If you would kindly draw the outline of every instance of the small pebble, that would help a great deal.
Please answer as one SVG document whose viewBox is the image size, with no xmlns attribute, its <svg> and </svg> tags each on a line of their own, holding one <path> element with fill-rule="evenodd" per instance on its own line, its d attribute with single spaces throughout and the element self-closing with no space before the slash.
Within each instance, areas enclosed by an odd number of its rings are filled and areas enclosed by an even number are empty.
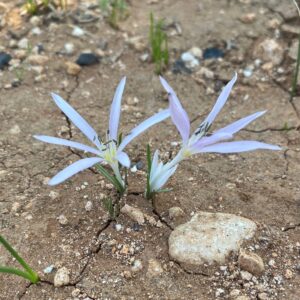
<svg viewBox="0 0 300 300">
<path fill-rule="evenodd" d="M 65 267 L 61 267 L 63 268 L 58 269 L 54 277 L 54 285 L 55 287 L 59 287 L 64 286 L 69 284 L 70 282 L 69 270 Z"/>
<path fill-rule="evenodd" d="M 171 207 L 168 212 L 169 213 L 169 217 L 171 220 L 185 215 L 184 211 L 179 207 Z"/>
<path fill-rule="evenodd" d="M 224 57 L 224 53 L 221 49 L 213 47 L 212 48 L 208 48 L 204 50 L 203 54 L 203 58 L 206 59 L 215 59 Z"/>
<path fill-rule="evenodd" d="M 284 276 L 286 279 L 290 279 L 293 278 L 293 273 L 290 269 L 286 269 Z"/>
<path fill-rule="evenodd" d="M 28 56 L 27 60 L 28 60 L 29 63 L 35 65 L 44 65 L 49 61 L 49 57 L 48 56 L 36 54 L 37 55 L 32 55 Z"/>
<path fill-rule="evenodd" d="M 181 59 L 184 63 L 187 68 L 192 69 L 197 68 L 195 67 L 199 66 L 199 62 L 197 58 L 189 52 L 185 52 L 181 54 Z"/>
<path fill-rule="evenodd" d="M 46 267 L 43 271 L 45 274 L 50 274 L 54 269 L 54 265 L 49 265 L 51 266 Z"/>
<path fill-rule="evenodd" d="M 71 293 L 72 297 L 75 298 L 76 298 L 80 295 L 81 291 L 79 288 L 75 288 Z"/>
<path fill-rule="evenodd" d="M 77 26 L 75 26 L 72 32 L 72 36 L 78 37 L 82 37 L 85 33 L 84 30 Z"/>
<path fill-rule="evenodd" d="M 33 26 L 37 26 L 40 25 L 42 20 L 41 19 L 39 16 L 33 16 L 30 18 L 30 22 Z"/>
<path fill-rule="evenodd" d="M 89 212 L 90 211 L 93 209 L 93 205 L 92 201 L 87 201 L 85 205 L 85 210 Z"/>
<path fill-rule="evenodd" d="M 116 231 L 121 231 L 123 228 L 124 227 L 120 224 L 116 224 L 115 227 Z"/>
<path fill-rule="evenodd" d="M 59 223 L 62 225 L 67 225 L 68 224 L 68 220 L 65 215 L 62 214 L 57 218 Z"/>
<path fill-rule="evenodd" d="M 4 67 L 8 65 L 8 64 L 11 60 L 12 59 L 11 55 L 4 52 L 0 52 L 0 70 L 4 69 Z"/>
<path fill-rule="evenodd" d="M 34 27 L 31 31 L 32 35 L 41 35 L 42 33 L 41 29 L 38 27 Z"/>
<path fill-rule="evenodd" d="M 148 263 L 148 269 L 146 275 L 149 277 L 155 277 L 159 276 L 163 273 L 163 269 L 160 263 L 157 259 L 150 259 Z"/>
<path fill-rule="evenodd" d="M 21 49 L 28 49 L 29 45 L 29 40 L 26 38 L 21 39 L 18 43 L 18 47 Z"/>
<path fill-rule="evenodd" d="M 20 211 L 21 205 L 19 202 L 15 202 L 12 204 L 11 211 L 11 212 L 15 213 Z"/>
<path fill-rule="evenodd" d="M 64 45 L 64 49 L 66 53 L 66 54 L 70 55 L 74 53 L 74 48 L 75 48 L 73 43 L 67 43 Z"/>
<path fill-rule="evenodd" d="M 76 63 L 70 62 L 65 62 L 65 64 L 66 70 L 69 75 L 77 76 L 80 72 L 81 71 L 81 67 Z"/>
<path fill-rule="evenodd" d="M 264 271 L 264 264 L 262 258 L 258 255 L 254 253 L 242 250 L 241 249 L 238 259 L 238 261 L 240 268 L 256 276 L 260 276 Z"/>
<path fill-rule="evenodd" d="M 242 279 L 248 281 L 250 281 L 252 278 L 252 274 L 246 271 L 241 271 L 240 274 Z"/>
<path fill-rule="evenodd" d="M 129 204 L 125 204 L 121 209 L 121 213 L 122 213 L 128 216 L 133 220 L 135 221 L 140 225 L 144 224 L 145 221 L 143 212 L 139 209 L 128 205 Z"/>
<path fill-rule="evenodd" d="M 138 259 L 134 261 L 132 266 L 131 268 L 132 272 L 137 272 L 142 270 L 143 268 L 142 261 Z"/>
<path fill-rule="evenodd" d="M 76 65 L 77 64 L 80 66 L 87 66 L 99 63 L 99 57 L 92 53 L 82 53 L 78 58 L 76 61 Z"/>
<path fill-rule="evenodd" d="M 270 299 L 267 293 L 263 292 L 261 294 L 260 292 L 257 296 L 258 299 L 261 300 L 269 300 Z"/>
</svg>

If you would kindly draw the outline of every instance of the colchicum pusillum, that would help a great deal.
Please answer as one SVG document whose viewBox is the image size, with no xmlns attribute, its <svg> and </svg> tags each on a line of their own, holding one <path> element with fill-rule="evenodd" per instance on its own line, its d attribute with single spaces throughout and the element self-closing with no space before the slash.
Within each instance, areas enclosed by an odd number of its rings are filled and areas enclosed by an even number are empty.
<svg viewBox="0 0 300 300">
<path fill-rule="evenodd" d="M 213 132 L 209 133 L 210 128 L 217 115 L 225 104 L 232 88 L 238 76 L 235 74 L 231 81 L 224 87 L 213 108 L 209 114 L 191 136 L 190 133 L 190 121 L 186 111 L 183 108 L 174 91 L 164 78 L 160 77 L 161 83 L 168 94 L 170 112 L 172 121 L 176 127 L 180 134 L 182 139 L 181 148 L 175 157 L 170 161 L 164 164 L 159 159 L 159 153 L 156 149 L 151 163 L 146 194 L 149 198 L 154 192 L 159 192 L 167 181 L 174 173 L 178 166 L 179 162 L 195 154 L 208 152 L 223 153 L 235 153 L 255 150 L 257 149 L 280 150 L 280 147 L 256 141 L 246 140 L 240 141 L 224 142 L 225 140 L 232 139 L 236 133 L 253 121 L 257 118 L 263 115 L 266 111 L 257 112 Z"/>
<path fill-rule="evenodd" d="M 128 169 L 130 166 L 130 160 L 128 156 L 123 150 L 133 139 L 150 127 L 169 117 L 170 113 L 168 109 L 163 110 L 155 114 L 151 117 L 147 119 L 137 126 L 121 141 L 119 141 L 118 130 L 121 108 L 122 95 L 125 87 L 126 78 L 124 77 L 120 82 L 116 90 L 112 103 L 110 111 L 109 125 L 106 142 L 102 142 L 102 140 L 84 118 L 65 101 L 59 95 L 51 94 L 56 104 L 71 121 L 74 125 L 78 127 L 81 131 L 96 147 L 92 147 L 76 142 L 55 137 L 40 135 L 33 136 L 39 140 L 48 143 L 67 146 L 90 153 L 97 156 L 78 160 L 61 171 L 52 178 L 48 183 L 50 185 L 56 185 L 62 182 L 81 171 L 100 163 L 107 163 L 113 170 L 115 177 L 110 179 L 115 185 L 119 192 L 123 191 L 125 187 L 125 183 L 120 173 L 119 167 L 119 163 Z M 110 177 L 103 167 L 99 169 L 106 177 Z"/>
</svg>

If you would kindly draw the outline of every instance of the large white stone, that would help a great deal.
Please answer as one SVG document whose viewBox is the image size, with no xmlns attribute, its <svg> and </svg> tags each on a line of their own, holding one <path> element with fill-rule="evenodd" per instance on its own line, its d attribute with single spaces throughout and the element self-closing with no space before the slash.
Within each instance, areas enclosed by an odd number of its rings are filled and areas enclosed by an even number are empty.
<svg viewBox="0 0 300 300">
<path fill-rule="evenodd" d="M 171 234 L 169 238 L 169 255 L 175 260 L 184 263 L 195 265 L 201 265 L 205 263 L 211 264 L 215 262 L 218 263 L 224 263 L 227 255 L 232 251 L 237 252 L 239 249 L 242 242 L 246 239 L 250 239 L 254 234 L 256 230 L 256 224 L 251 220 L 231 214 L 200 212 L 195 214 L 190 221 L 177 227 Z"/>
</svg>

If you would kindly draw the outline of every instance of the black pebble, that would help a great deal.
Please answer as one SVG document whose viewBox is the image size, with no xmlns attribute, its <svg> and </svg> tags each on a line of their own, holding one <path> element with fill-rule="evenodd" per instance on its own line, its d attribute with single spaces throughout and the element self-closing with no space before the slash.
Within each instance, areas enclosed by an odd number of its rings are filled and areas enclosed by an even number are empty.
<svg viewBox="0 0 300 300">
<path fill-rule="evenodd" d="M 99 57 L 92 53 L 82 53 L 78 58 L 76 61 L 77 64 L 81 66 L 87 66 L 99 63 Z"/>
<path fill-rule="evenodd" d="M 137 232 L 141 230 L 141 226 L 137 223 L 135 223 L 137 222 L 133 223 L 132 227 L 133 231 L 136 231 Z"/>
<path fill-rule="evenodd" d="M 208 48 L 204 50 L 203 54 L 203 58 L 206 59 L 215 59 L 224 57 L 224 52 L 220 49 L 213 47 L 212 48 Z"/>
<path fill-rule="evenodd" d="M 8 66 L 9 61 L 13 58 L 10 55 L 4 52 L 0 52 L 0 70 L 2 70 L 7 64 Z"/>
<path fill-rule="evenodd" d="M 190 74 L 193 72 L 190 69 L 185 66 L 184 62 L 180 59 L 178 59 L 178 60 L 174 62 L 174 64 L 172 68 L 172 72 L 175 74 L 179 74 L 183 73 Z"/>
<path fill-rule="evenodd" d="M 142 170 L 144 167 L 144 163 L 142 161 L 138 161 L 135 165 L 137 166 L 135 167 L 139 170 Z"/>
</svg>

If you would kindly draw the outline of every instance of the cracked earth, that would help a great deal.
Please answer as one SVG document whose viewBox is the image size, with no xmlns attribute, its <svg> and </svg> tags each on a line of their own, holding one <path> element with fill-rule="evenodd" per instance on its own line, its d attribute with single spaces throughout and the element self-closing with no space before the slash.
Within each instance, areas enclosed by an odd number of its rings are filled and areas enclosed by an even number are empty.
<svg viewBox="0 0 300 300">
<path fill-rule="evenodd" d="M 300 96 L 296 96 L 291 103 L 289 90 L 294 63 L 285 58 L 280 66 L 284 69 L 285 81 L 274 70 L 259 70 L 256 75 L 264 80 L 243 78 L 242 69 L 253 61 L 252 49 L 260 38 L 274 36 L 274 30 L 264 25 L 271 19 L 278 18 L 286 23 L 286 16 L 279 9 L 280 1 L 192 1 L 164 1 L 129 1 L 130 17 L 121 23 L 121 31 L 113 30 L 102 17 L 95 23 L 79 24 L 99 40 L 107 40 L 106 57 L 114 56 L 114 61 L 104 59 L 98 64 L 86 67 L 76 76 L 67 75 L 64 65 L 65 60 L 75 61 L 81 51 L 88 49 L 94 50 L 98 47 L 89 34 L 78 39 L 70 34 L 72 21 L 67 18 L 59 21 L 47 20 L 40 26 L 42 35 L 28 37 L 33 46 L 41 42 L 50 61 L 44 67 L 45 79 L 36 81 L 34 72 L 25 68 L 21 84 L 17 87 L 5 88 L 17 75 L 12 68 L 0 72 L 0 114 L 1 118 L 0 137 L 0 231 L 42 278 L 37 285 L 29 284 L 21 278 L 0 274 L 0 299 L 227 299 L 238 299 L 230 296 L 235 289 L 249 299 L 299 299 L 300 199 Z M 126 133 L 137 124 L 168 104 L 152 65 L 139 60 L 140 53 L 126 43 L 127 36 L 144 36 L 147 42 L 149 13 L 151 9 L 156 16 L 174 18 L 183 28 L 182 35 L 171 36 L 169 43 L 172 63 L 185 50 L 197 46 L 203 49 L 234 38 L 237 47 L 221 60 L 206 64 L 215 74 L 215 79 L 195 80 L 194 74 L 174 74 L 168 69 L 164 75 L 175 88 L 195 127 L 210 110 L 220 90 L 236 70 L 240 75 L 227 104 L 213 126 L 217 128 L 256 111 L 269 110 L 266 114 L 238 134 L 237 139 L 253 139 L 279 145 L 284 149 L 278 152 L 262 151 L 230 155 L 205 154 L 196 156 L 182 163 L 168 185 L 173 191 L 158 195 L 151 203 L 143 198 L 146 174 L 146 146 L 149 141 L 152 149 L 159 148 L 165 159 L 174 155 L 178 147 L 171 143 L 180 139 L 170 119 L 149 130 L 126 148 L 133 164 L 142 162 L 142 169 L 128 174 L 129 188 L 121 200 L 108 183 L 94 169 L 86 170 L 54 188 L 47 185 L 48 180 L 60 170 L 85 154 L 75 150 L 42 143 L 31 138 L 35 134 L 43 134 L 86 142 L 81 134 L 51 100 L 50 92 L 55 92 L 64 98 L 93 126 L 100 136 L 106 133 L 108 121 L 108 113 L 115 88 L 121 77 L 127 75 L 120 129 Z M 187 221 L 196 211 L 225 212 L 243 216 L 257 222 L 258 231 L 253 239 L 243 246 L 255 248 L 265 263 L 266 273 L 254 283 L 240 279 L 237 257 L 233 254 L 225 264 L 233 275 L 227 278 L 217 266 L 212 266 L 208 273 L 194 267 L 181 265 L 168 256 L 168 237 L 175 227 Z M 155 219 L 160 225 L 138 224 L 122 213 L 114 220 L 110 220 L 102 202 L 107 197 L 124 204 L 136 207 Z M 0 34 L 0 44 L 7 50 L 13 29 L 16 33 L 32 26 L 25 17 L 20 29 L 3 28 Z M 70 271 L 70 282 L 62 287 L 55 287 L 53 282 L 55 273 L 62 266 Z M 66 41 L 76 44 L 75 53 L 69 57 L 59 54 Z M 186 215 L 174 220 L 169 218 L 168 209 L 178 205 Z M 0 246 L 0 262 L 6 265 L 17 264 Z M 248 11 L 256 14 L 255 23 L 245 24 L 238 19 Z M 159 262 L 163 272 L 155 276 L 148 271 L 152 260 Z M 279 40 L 289 51 L 290 36 L 280 35 Z M 53 273 L 47 274 L 43 271 L 50 266 L 54 267 Z M 55 29 L 49 30 L 49 23 L 57 23 Z M 92 202 L 92 209 L 86 209 L 87 200 Z M 136 261 L 140 262 L 140 268 L 134 268 Z M 62 215 L 68 221 L 59 222 Z M 268 298 L 260 298 L 262 293 L 266 293 Z M 234 59 L 242 54 L 243 60 Z M 131 100 L 138 98 L 138 104 Z"/>
</svg>

